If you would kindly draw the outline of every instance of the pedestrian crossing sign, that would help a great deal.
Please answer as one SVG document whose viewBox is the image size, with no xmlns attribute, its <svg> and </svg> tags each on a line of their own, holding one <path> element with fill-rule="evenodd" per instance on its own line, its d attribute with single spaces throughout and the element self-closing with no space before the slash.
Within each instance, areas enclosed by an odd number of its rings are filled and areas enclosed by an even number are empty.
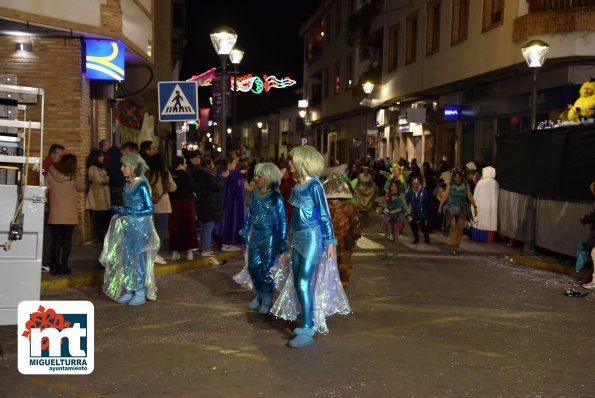
<svg viewBox="0 0 595 398">
<path fill-rule="evenodd" d="M 159 121 L 191 121 L 198 120 L 198 98 L 197 83 L 194 81 L 167 81 L 158 83 Z"/>
</svg>

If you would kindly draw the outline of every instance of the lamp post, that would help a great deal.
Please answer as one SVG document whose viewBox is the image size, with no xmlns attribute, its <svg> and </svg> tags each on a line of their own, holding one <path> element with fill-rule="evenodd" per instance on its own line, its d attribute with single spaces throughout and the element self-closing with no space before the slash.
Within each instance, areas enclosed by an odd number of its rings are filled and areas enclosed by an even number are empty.
<svg viewBox="0 0 595 398">
<path fill-rule="evenodd" d="M 549 50 L 549 45 L 545 42 L 541 40 L 532 40 L 525 45 L 522 49 L 522 53 L 529 67 L 533 70 L 532 89 L 531 121 L 531 129 L 536 130 L 537 96 L 537 75 L 539 70 L 543 65 Z"/>
<path fill-rule="evenodd" d="M 549 45 L 543 41 L 539 40 L 532 40 L 525 45 L 522 49 L 522 53 L 529 67 L 533 70 L 532 83 L 531 125 L 532 130 L 536 130 L 537 98 L 537 73 L 544 63 L 549 50 Z M 528 254 L 534 252 L 536 217 L 536 199 L 533 195 L 528 202 L 526 210 L 526 240 L 523 249 L 524 253 Z"/>
<path fill-rule="evenodd" d="M 238 66 L 244 56 L 244 52 L 236 48 L 230 53 L 230 60 L 234 66 L 234 79 L 233 102 L 233 130 L 237 131 L 237 95 L 238 85 L 237 81 L 238 73 Z"/>
<path fill-rule="evenodd" d="M 298 101 L 298 114 L 300 118 L 300 125 L 301 129 L 300 134 L 300 146 L 304 146 L 304 141 L 303 139 L 305 127 L 307 113 L 307 109 L 309 104 L 307 99 L 303 99 Z"/>
<path fill-rule="evenodd" d="M 237 40 L 237 33 L 232 29 L 228 27 L 221 27 L 212 32 L 210 36 L 213 46 L 220 59 L 222 68 L 221 113 L 221 153 L 224 158 L 226 155 L 226 144 L 227 116 L 226 91 L 227 75 L 226 66 L 227 56 L 229 56 L 233 49 Z"/>
<path fill-rule="evenodd" d="M 363 90 L 367 97 L 367 103 L 369 102 L 369 98 L 374 88 L 374 84 L 372 82 L 368 81 L 362 84 L 362 86 Z M 363 159 L 366 155 L 367 143 L 367 117 L 368 111 L 366 108 L 365 117 L 364 131 L 364 135 L 363 146 L 362 144 L 363 152 L 362 157 Z"/>
</svg>

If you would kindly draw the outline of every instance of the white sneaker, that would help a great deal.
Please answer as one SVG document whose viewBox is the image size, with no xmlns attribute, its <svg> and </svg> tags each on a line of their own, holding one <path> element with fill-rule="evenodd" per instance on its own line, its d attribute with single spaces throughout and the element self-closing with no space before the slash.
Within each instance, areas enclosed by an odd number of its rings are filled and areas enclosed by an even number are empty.
<svg viewBox="0 0 595 398">
<path fill-rule="evenodd" d="M 187 261 L 192 261 L 193 259 L 193 251 L 191 250 L 187 250 L 187 254 L 186 257 Z"/>
<path fill-rule="evenodd" d="M 201 253 L 201 256 L 208 257 L 214 257 L 215 255 L 216 254 L 212 251 L 205 251 Z"/>
<path fill-rule="evenodd" d="M 222 244 L 222 251 L 226 251 L 230 252 L 235 251 L 239 251 L 242 249 L 240 248 L 232 245 L 228 245 L 224 244 L 223 246 Z"/>
<path fill-rule="evenodd" d="M 181 257 L 179 252 L 177 251 L 172 251 L 172 253 L 170 259 L 173 260 L 179 260 Z"/>
<path fill-rule="evenodd" d="M 158 264 L 163 264 L 161 265 L 167 264 L 166 260 L 164 259 L 159 255 L 158 254 L 155 258 L 154 262 Z"/>
<path fill-rule="evenodd" d="M 50 267 L 45 265 L 43 265 L 41 266 L 42 272 L 48 272 L 50 271 Z"/>
<path fill-rule="evenodd" d="M 595 281 L 592 281 L 592 282 L 585 284 L 582 285 L 582 287 L 586 289 L 595 290 Z"/>
</svg>

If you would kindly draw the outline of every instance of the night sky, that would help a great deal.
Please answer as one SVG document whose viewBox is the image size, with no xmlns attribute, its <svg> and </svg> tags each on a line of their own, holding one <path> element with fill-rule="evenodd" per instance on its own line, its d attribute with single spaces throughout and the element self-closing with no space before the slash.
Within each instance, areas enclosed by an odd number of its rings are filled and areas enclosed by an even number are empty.
<svg viewBox="0 0 595 398">
<path fill-rule="evenodd" d="M 302 86 L 303 53 L 303 42 L 299 35 L 299 31 L 305 20 L 319 2 L 314 0 L 271 0 L 215 1 L 208 2 L 193 0 L 188 0 L 186 4 L 186 44 L 180 78 L 184 80 L 214 67 L 220 66 L 220 61 L 212 45 L 209 34 L 220 26 L 228 26 L 234 29 L 238 35 L 237 47 L 245 52 L 243 60 L 239 65 L 240 75 L 251 73 L 255 75 L 274 75 L 280 78 L 287 76 L 298 82 L 294 87 L 282 89 L 272 89 L 267 93 L 256 94 L 252 93 L 238 93 L 238 118 L 257 116 L 281 105 L 290 105 L 297 101 L 298 97 L 295 91 Z M 201 98 L 205 97 L 205 89 L 201 89 Z"/>
</svg>

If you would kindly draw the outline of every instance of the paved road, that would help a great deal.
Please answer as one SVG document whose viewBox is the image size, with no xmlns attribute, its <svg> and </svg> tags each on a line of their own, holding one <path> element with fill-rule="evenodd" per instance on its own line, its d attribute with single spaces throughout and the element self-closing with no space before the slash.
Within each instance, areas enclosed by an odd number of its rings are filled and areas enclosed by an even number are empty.
<svg viewBox="0 0 595 398">
<path fill-rule="evenodd" d="M 353 311 L 350 316 L 337 316 L 329 320 L 330 334 L 316 336 L 314 345 L 304 349 L 292 349 L 285 346 L 295 325 L 247 311 L 246 306 L 253 296 L 233 282 L 232 277 L 242 266 L 240 257 L 221 266 L 163 276 L 158 279 L 158 300 L 138 308 L 113 303 L 96 288 L 70 289 L 44 299 L 90 300 L 94 303 L 96 322 L 95 371 L 89 376 L 23 376 L 18 373 L 16 361 L 16 326 L 0 326 L 0 397 L 156 397 L 160 396 L 201 397 L 595 397 L 595 296 L 572 298 L 563 295 L 564 290 L 574 285 L 569 276 L 514 265 L 502 256 L 470 253 L 457 257 L 449 256 L 441 244 L 413 251 L 407 248 L 399 260 L 387 261 L 377 257 L 380 235 L 370 231 L 362 242 L 356 256 L 352 282 L 347 289 Z"/>
</svg>

